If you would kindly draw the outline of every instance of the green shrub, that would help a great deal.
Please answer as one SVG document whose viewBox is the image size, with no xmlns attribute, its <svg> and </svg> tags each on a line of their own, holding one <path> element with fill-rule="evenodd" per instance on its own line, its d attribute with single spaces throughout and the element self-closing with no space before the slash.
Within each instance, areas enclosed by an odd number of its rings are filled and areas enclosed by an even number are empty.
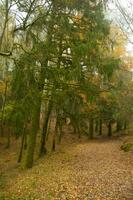
<svg viewBox="0 0 133 200">
<path fill-rule="evenodd" d="M 126 152 L 128 152 L 133 149 L 133 143 L 124 143 L 121 147 L 122 150 Z"/>
</svg>

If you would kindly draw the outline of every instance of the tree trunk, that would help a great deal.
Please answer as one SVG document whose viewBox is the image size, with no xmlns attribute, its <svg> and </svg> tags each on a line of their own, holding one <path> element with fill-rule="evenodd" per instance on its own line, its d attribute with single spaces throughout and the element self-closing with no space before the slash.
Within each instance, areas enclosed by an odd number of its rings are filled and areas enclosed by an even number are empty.
<svg viewBox="0 0 133 200">
<path fill-rule="evenodd" d="M 0 37 L 0 51 L 2 49 L 2 45 L 4 37 L 6 30 L 7 25 L 9 18 L 9 0 L 6 0 L 5 3 L 5 9 L 4 7 L 5 11 L 5 17 L 3 29 Z"/>
<path fill-rule="evenodd" d="M 24 150 L 28 149 L 27 148 L 27 133 L 25 133 L 24 142 Z M 26 129 L 26 131 L 27 131 L 27 130 Z"/>
<path fill-rule="evenodd" d="M 89 123 L 89 131 L 90 139 L 93 139 L 94 137 L 94 122 L 93 118 L 90 118 Z"/>
<path fill-rule="evenodd" d="M 62 136 L 63 136 L 62 125 L 59 125 L 59 132 L 58 139 L 58 143 L 61 144 Z"/>
<path fill-rule="evenodd" d="M 111 120 L 108 125 L 108 136 L 111 137 L 112 135 L 112 125 Z"/>
<path fill-rule="evenodd" d="M 61 142 L 63 135 L 63 120 L 61 119 L 59 120 L 58 129 L 58 133 L 59 131 L 58 138 L 58 143 L 61 144 Z"/>
<path fill-rule="evenodd" d="M 10 130 L 8 127 L 7 136 L 7 141 L 6 148 L 9 148 L 10 146 L 10 133 L 11 135 Z"/>
<path fill-rule="evenodd" d="M 79 140 L 81 138 L 80 127 L 79 122 L 77 125 L 77 131 Z"/>
<path fill-rule="evenodd" d="M 56 137 L 58 130 L 58 119 L 56 119 L 56 123 L 54 132 L 53 133 L 52 146 L 52 151 L 55 151 L 55 145 Z"/>
<path fill-rule="evenodd" d="M 24 127 L 23 136 L 22 134 L 21 144 L 20 151 L 18 159 L 18 163 L 20 163 L 22 159 L 23 152 L 25 139 L 25 129 Z"/>
<path fill-rule="evenodd" d="M 95 132 L 98 133 L 99 123 L 99 121 L 97 119 L 95 122 Z"/>
<path fill-rule="evenodd" d="M 3 136 L 3 129 L 4 119 L 5 105 L 6 105 L 7 93 L 8 81 L 6 81 L 5 85 L 4 98 L 2 109 L 1 114 L 1 136 Z"/>
<path fill-rule="evenodd" d="M 122 122 L 119 120 L 117 120 L 117 124 L 116 131 L 118 132 L 122 130 Z"/>
<path fill-rule="evenodd" d="M 46 139 L 48 128 L 49 121 L 52 110 L 52 104 L 53 104 L 51 100 L 49 101 L 48 110 L 44 121 L 43 128 L 41 138 L 41 142 L 39 154 L 39 157 L 43 156 L 46 152 L 46 148 L 45 143 L 46 143 Z"/>
<path fill-rule="evenodd" d="M 99 135 L 102 135 L 102 120 L 100 118 L 99 125 Z"/>
<path fill-rule="evenodd" d="M 124 124 L 124 130 L 128 129 L 127 128 L 127 121 L 125 121 Z"/>
<path fill-rule="evenodd" d="M 25 168 L 32 168 L 33 164 L 34 153 L 35 149 L 36 140 L 37 132 L 39 128 L 40 115 L 41 103 L 41 99 L 36 106 L 33 116 L 32 121 L 32 129 L 30 133 L 29 134 L 28 143 L 26 155 L 25 166 Z"/>
</svg>

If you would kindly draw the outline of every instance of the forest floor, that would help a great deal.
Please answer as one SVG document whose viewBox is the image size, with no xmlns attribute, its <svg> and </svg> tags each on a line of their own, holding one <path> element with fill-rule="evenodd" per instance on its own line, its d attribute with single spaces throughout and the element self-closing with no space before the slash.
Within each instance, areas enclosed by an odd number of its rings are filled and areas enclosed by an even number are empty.
<svg viewBox="0 0 133 200">
<path fill-rule="evenodd" d="M 123 143 L 128 138 L 124 137 L 113 137 L 110 139 L 104 137 L 90 141 L 86 141 L 86 139 L 82 139 L 77 142 L 74 136 L 70 141 L 69 137 L 63 140 L 60 148 L 54 153 L 49 153 L 43 158 L 35 162 L 35 164 L 33 168 L 29 170 L 23 170 L 15 163 L 16 157 L 15 148 L 9 155 L 9 150 L 5 150 L 5 155 L 0 155 L 0 160 L 1 170 L 3 169 L 1 177 L 0 194 L 0 200 L 133 200 L 133 151 L 127 152 L 122 151 L 120 148 Z M 3 176 L 3 182 L 1 181 Z M 131 138 L 133 142 L 133 137 Z"/>
</svg>

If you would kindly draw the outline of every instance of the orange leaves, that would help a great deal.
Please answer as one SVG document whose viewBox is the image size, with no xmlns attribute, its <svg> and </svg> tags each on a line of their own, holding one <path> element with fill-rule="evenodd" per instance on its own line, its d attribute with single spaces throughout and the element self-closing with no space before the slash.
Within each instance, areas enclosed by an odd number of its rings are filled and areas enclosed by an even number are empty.
<svg viewBox="0 0 133 200">
<path fill-rule="evenodd" d="M 87 96 L 85 94 L 81 93 L 79 94 L 82 99 L 84 103 L 87 103 L 88 99 L 87 101 Z"/>
</svg>

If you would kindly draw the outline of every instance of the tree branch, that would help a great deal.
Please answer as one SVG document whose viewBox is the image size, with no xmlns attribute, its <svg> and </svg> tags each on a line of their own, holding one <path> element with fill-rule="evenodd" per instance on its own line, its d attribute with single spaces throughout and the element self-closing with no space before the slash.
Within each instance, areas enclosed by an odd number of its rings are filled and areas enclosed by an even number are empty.
<svg viewBox="0 0 133 200">
<path fill-rule="evenodd" d="M 11 56 L 12 54 L 12 52 L 0 52 L 0 56 Z"/>
</svg>

